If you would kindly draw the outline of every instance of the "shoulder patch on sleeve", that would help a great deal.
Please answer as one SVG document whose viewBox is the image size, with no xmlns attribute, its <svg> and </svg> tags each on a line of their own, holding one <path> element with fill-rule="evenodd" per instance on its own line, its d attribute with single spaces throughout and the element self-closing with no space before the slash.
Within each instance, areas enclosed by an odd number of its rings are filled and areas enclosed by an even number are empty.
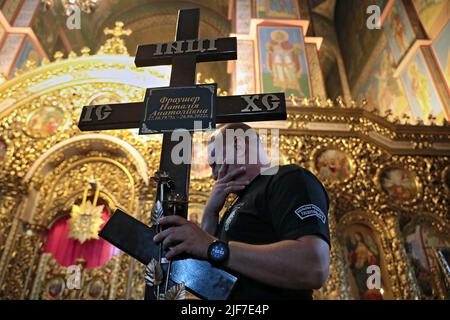
<svg viewBox="0 0 450 320">
<path fill-rule="evenodd" d="M 327 218 L 320 208 L 313 204 L 308 204 L 306 205 L 301 206 L 295 210 L 295 212 L 299 218 L 303 220 L 309 217 L 315 216 L 320 219 L 324 224 Z"/>
</svg>

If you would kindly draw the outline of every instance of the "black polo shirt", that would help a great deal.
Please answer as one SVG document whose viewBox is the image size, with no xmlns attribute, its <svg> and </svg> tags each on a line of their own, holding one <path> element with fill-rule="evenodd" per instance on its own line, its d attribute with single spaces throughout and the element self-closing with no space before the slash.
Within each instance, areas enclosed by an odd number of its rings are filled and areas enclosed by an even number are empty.
<svg viewBox="0 0 450 320">
<path fill-rule="evenodd" d="M 293 240 L 306 235 L 316 235 L 322 238 L 330 245 L 327 214 L 329 205 L 328 197 L 325 189 L 318 179 L 309 171 L 294 165 L 280 166 L 277 173 L 270 175 L 260 174 L 244 189 L 237 200 L 225 213 L 218 227 L 216 234 L 220 239 L 227 241 L 236 241 L 251 244 L 267 244 L 287 240 Z M 272 287 L 249 278 L 238 274 L 238 281 L 229 299 L 312 299 L 312 290 L 294 290 Z"/>
</svg>

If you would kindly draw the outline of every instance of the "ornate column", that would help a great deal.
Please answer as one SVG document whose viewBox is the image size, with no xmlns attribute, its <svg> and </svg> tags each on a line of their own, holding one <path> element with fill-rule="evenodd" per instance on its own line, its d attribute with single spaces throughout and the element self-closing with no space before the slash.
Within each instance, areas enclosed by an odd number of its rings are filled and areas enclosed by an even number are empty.
<svg viewBox="0 0 450 320">
<path fill-rule="evenodd" d="M 43 243 L 43 238 L 42 234 L 45 229 L 41 226 L 25 223 L 16 219 L 17 223 L 16 233 L 13 236 L 10 257 L 4 269 L 2 285 L 0 291 L 0 296 L 7 299 L 26 299 L 30 295 L 34 276 L 38 265 L 38 260 Z"/>
<path fill-rule="evenodd" d="M 4 276 L 12 250 L 16 233 L 21 224 L 19 218 L 23 208 L 27 187 L 22 183 L 14 181 L 2 181 L 1 183 L 3 187 L 3 192 L 0 196 L 0 227 L 2 231 L 0 234 L 0 286 L 2 286 Z"/>
<path fill-rule="evenodd" d="M 349 287 L 349 281 L 347 273 L 345 269 L 344 260 L 345 262 L 345 255 L 337 236 L 336 228 L 335 209 L 336 205 L 335 200 L 331 201 L 328 217 L 330 232 L 331 249 L 330 258 L 330 266 L 329 277 L 324 288 L 325 298 L 332 299 L 347 300 L 351 298 Z"/>
<path fill-rule="evenodd" d="M 143 278 L 144 267 L 139 262 L 134 259 L 130 259 L 129 268 L 127 273 L 126 288 L 126 294 L 125 299 L 129 300 L 137 299 L 141 300 L 144 295 L 144 290 L 145 288 Z M 135 215 L 137 219 L 147 224 L 150 220 L 150 213 L 153 203 L 153 193 L 152 189 L 150 185 L 144 185 L 139 188 L 139 196 L 137 209 Z"/>
<path fill-rule="evenodd" d="M 397 217 L 393 213 L 384 219 L 385 225 L 388 231 L 388 235 L 390 239 L 390 244 L 394 261 L 393 262 L 394 267 L 395 267 L 398 280 L 400 299 L 419 299 L 419 288 L 412 270 L 413 268 L 407 255 L 402 234 L 401 233 Z"/>
</svg>

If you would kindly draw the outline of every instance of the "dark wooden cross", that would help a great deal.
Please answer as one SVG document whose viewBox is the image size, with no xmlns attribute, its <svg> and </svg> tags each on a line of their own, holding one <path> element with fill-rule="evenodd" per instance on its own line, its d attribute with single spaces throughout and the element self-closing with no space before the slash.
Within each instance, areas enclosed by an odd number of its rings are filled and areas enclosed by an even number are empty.
<svg viewBox="0 0 450 320">
<path fill-rule="evenodd" d="M 196 63 L 237 59 L 237 38 L 198 39 L 200 9 L 179 10 L 176 35 L 174 42 L 160 44 L 140 45 L 137 50 L 135 61 L 136 67 L 142 67 L 171 64 L 172 68 L 170 80 L 170 87 L 179 87 L 194 86 L 196 78 Z M 272 93 L 268 94 L 256 94 L 237 96 L 217 97 L 215 114 L 217 123 L 281 120 L 286 119 L 286 109 L 284 93 Z M 138 128 L 144 116 L 145 102 L 89 106 L 83 107 L 78 126 L 83 131 Z M 190 168 L 190 164 L 174 164 L 171 159 L 172 148 L 179 142 L 171 140 L 171 133 L 164 133 L 163 137 L 159 171 L 170 178 L 170 188 L 180 199 L 188 199 Z M 187 217 L 187 204 L 175 213 Z M 180 274 L 186 268 L 178 266 L 173 272 Z M 156 199 L 160 194 L 159 187 Z"/>
</svg>

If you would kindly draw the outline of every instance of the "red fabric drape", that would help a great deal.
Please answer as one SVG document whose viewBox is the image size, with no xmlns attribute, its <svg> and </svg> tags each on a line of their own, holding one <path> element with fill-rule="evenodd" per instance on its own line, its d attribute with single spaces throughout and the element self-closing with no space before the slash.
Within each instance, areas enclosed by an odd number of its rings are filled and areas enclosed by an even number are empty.
<svg viewBox="0 0 450 320">
<path fill-rule="evenodd" d="M 51 253 L 57 262 L 63 266 L 75 265 L 78 258 L 82 258 L 86 261 L 85 268 L 93 268 L 101 266 L 107 262 L 114 256 L 119 254 L 120 250 L 101 238 L 97 240 L 95 239 L 87 240 L 82 244 L 77 240 L 67 237 L 70 227 L 68 223 L 70 215 L 65 215 L 57 220 L 52 226 L 49 231 L 44 249 L 44 252 Z M 104 221 L 102 227 L 109 220 L 110 216 L 107 208 L 105 206 L 101 216 Z"/>
</svg>

